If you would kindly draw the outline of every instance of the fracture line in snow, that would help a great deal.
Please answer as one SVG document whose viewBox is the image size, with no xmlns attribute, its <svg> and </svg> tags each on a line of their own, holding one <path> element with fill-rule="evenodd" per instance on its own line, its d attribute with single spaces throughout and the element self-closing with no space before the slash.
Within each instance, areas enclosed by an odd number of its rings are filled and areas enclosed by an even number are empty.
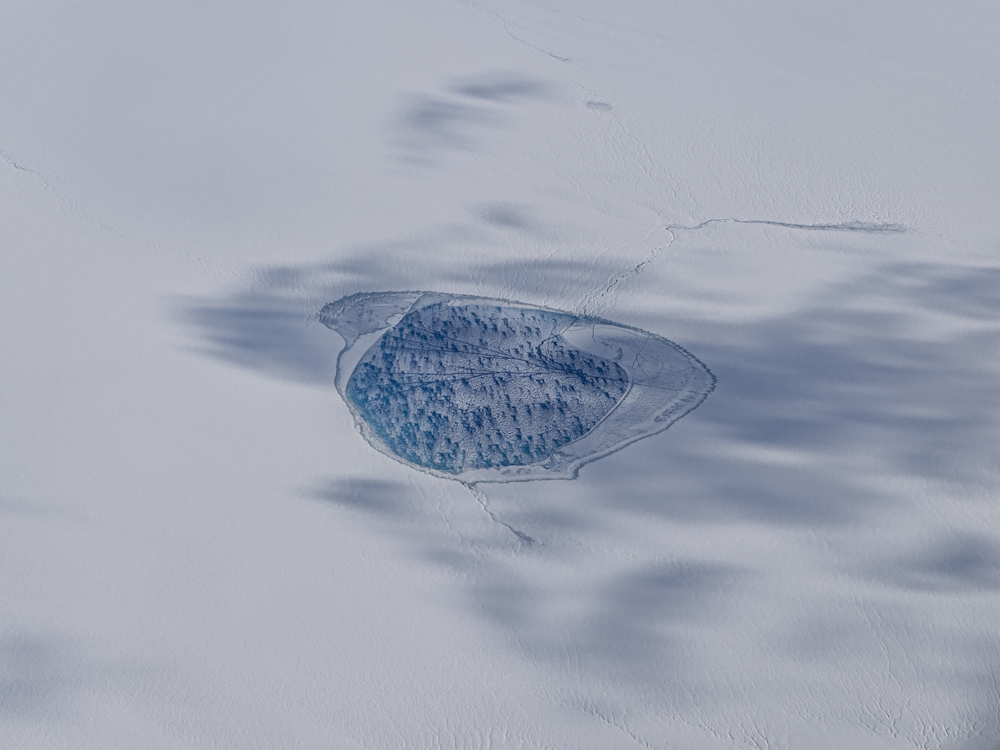
<svg viewBox="0 0 1000 750">
<path fill-rule="evenodd" d="M 486 496 L 474 483 L 464 484 L 469 491 L 483 509 L 486 514 L 496 523 L 508 529 L 518 540 L 523 546 L 530 546 L 534 544 L 535 540 L 527 534 L 516 529 L 502 520 L 489 508 Z"/>
<path fill-rule="evenodd" d="M 812 231 L 841 231 L 875 233 L 879 234 L 908 232 L 909 228 L 903 225 L 894 223 L 879 223 L 855 221 L 839 223 L 825 223 L 807 224 L 756 219 L 713 218 L 694 225 L 667 225 L 663 228 L 672 233 L 676 231 L 689 231 L 698 230 L 713 224 L 724 224 L 731 223 L 735 224 L 764 225 Z"/>
<path fill-rule="evenodd" d="M 674 232 L 667 228 L 670 233 L 670 238 L 666 243 L 661 246 L 655 246 L 650 249 L 644 259 L 634 266 L 614 276 L 597 296 L 593 303 L 598 308 L 602 307 L 601 302 L 618 286 L 628 278 L 639 273 L 643 267 L 647 265 L 654 260 L 661 250 L 664 250 L 672 244 L 675 238 Z M 582 309 L 585 314 L 594 314 L 599 311 L 592 311 L 588 308 L 592 306 L 590 302 L 585 302 Z"/>
<path fill-rule="evenodd" d="M 635 743 L 650 750 L 654 750 L 653 746 L 647 741 L 633 733 L 624 722 L 624 720 L 616 721 L 614 717 L 605 715 L 605 713 L 592 706 L 584 710 L 589 714 L 602 721 L 614 729 L 622 733 L 628 738 Z"/>
<path fill-rule="evenodd" d="M 189 252 L 183 251 L 146 240 L 134 240 L 125 233 L 81 207 L 77 202 L 66 196 L 58 189 L 53 182 L 42 174 L 18 161 L 10 152 L 0 148 L 0 162 L 14 170 L 28 175 L 60 205 L 64 214 L 95 226 L 115 239 L 127 243 L 133 242 L 156 251 L 167 253 L 186 262 L 195 262 L 204 267 L 208 267 L 217 276 L 221 277 L 225 275 L 225 269 L 217 262 L 194 256 Z"/>
<path fill-rule="evenodd" d="M 22 172 L 30 176 L 48 193 L 72 215 L 87 222 L 95 225 L 105 232 L 120 240 L 127 240 L 123 234 L 104 222 L 92 216 L 85 211 L 74 201 L 62 195 L 52 182 L 43 175 L 18 161 L 10 152 L 0 149 L 0 160 L 16 171 Z"/>
<path fill-rule="evenodd" d="M 478 12 L 488 19 L 497 23 L 500 27 L 503 33 L 515 41 L 535 51 L 546 55 L 558 61 L 565 63 L 571 62 L 570 58 L 558 55 L 532 44 L 524 39 L 514 34 L 511 28 L 511 24 L 505 20 L 495 12 L 481 6 L 477 3 L 468 3 L 474 12 Z"/>
<path fill-rule="evenodd" d="M 41 179 L 37 173 L 30 169 L 22 165 L 17 161 L 14 158 L 10 153 L 0 148 L 0 161 L 2 161 L 9 166 L 16 170 L 22 171 Z"/>
<path fill-rule="evenodd" d="M 667 249 L 674 241 L 678 233 L 699 230 L 714 224 L 735 224 L 771 226 L 808 231 L 820 231 L 833 232 L 838 231 L 877 234 L 899 234 L 911 231 L 904 225 L 893 223 L 878 223 L 857 221 L 838 223 L 824 223 L 808 224 L 758 219 L 712 218 L 693 225 L 670 224 L 661 227 L 670 234 L 670 238 L 666 243 L 652 247 L 644 259 L 634 266 L 614 276 L 597 295 L 593 301 L 587 300 L 582 307 L 585 313 L 594 314 L 588 309 L 594 306 L 601 307 L 600 303 L 617 287 L 628 278 L 637 274 L 657 257 L 661 250 Z"/>
</svg>

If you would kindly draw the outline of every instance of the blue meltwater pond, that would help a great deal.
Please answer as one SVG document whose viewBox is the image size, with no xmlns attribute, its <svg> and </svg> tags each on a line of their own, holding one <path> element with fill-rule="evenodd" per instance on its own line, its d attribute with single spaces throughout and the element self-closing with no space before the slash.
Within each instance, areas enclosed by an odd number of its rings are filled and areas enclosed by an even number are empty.
<svg viewBox="0 0 1000 750">
<path fill-rule="evenodd" d="M 338 361 L 337 385 L 365 438 L 380 451 L 417 468 L 469 482 L 574 476 L 579 466 L 645 436 L 660 431 L 699 403 L 715 384 L 707 368 L 680 347 L 654 335 L 606 321 L 515 302 L 430 293 L 408 292 L 352 295 L 324 307 L 320 317 L 326 325 L 340 333 L 347 344 Z"/>
</svg>

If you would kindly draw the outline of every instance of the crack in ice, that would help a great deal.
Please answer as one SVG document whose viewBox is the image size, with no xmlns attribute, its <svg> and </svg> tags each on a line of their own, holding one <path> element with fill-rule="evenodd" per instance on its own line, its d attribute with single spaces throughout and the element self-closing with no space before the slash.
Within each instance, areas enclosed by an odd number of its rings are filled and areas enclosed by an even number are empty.
<svg viewBox="0 0 1000 750">
<path fill-rule="evenodd" d="M 694 225 L 673 224 L 662 227 L 672 234 L 676 231 L 689 231 L 698 230 L 713 224 L 730 224 L 764 225 L 811 231 L 836 231 L 859 232 L 880 234 L 893 233 L 906 233 L 910 229 L 904 225 L 893 223 L 882 223 L 855 221 L 836 223 L 819 223 L 809 224 L 757 219 L 714 218 L 706 220 Z"/>
<path fill-rule="evenodd" d="M 911 230 L 903 224 L 854 221 L 838 223 L 817 223 L 811 224 L 759 219 L 713 218 L 692 225 L 674 224 L 663 225 L 662 229 L 670 234 L 670 238 L 663 244 L 653 246 L 639 263 L 613 276 L 593 300 L 587 298 L 581 308 L 584 312 L 590 312 L 593 307 L 601 307 L 601 303 L 621 284 L 627 279 L 640 273 L 643 268 L 655 260 L 660 253 L 672 245 L 678 233 L 700 230 L 715 224 L 761 225 L 808 231 L 831 232 L 841 231 L 874 234 L 901 234 Z"/>
<path fill-rule="evenodd" d="M 535 544 L 535 540 L 527 534 L 515 528 L 501 519 L 496 513 L 489 508 L 486 496 L 474 483 L 469 483 L 464 485 L 483 510 L 490 518 L 494 522 L 504 527 L 512 533 L 523 546 L 531 546 Z"/>
</svg>

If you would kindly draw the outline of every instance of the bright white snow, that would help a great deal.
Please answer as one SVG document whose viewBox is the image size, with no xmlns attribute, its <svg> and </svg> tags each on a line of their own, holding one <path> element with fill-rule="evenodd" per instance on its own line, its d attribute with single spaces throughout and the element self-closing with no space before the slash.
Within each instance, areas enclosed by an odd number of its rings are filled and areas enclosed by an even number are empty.
<svg viewBox="0 0 1000 750">
<path fill-rule="evenodd" d="M 0 621 L 0 746 L 15 748 L 685 748 L 996 750 L 1000 741 L 1000 405 L 1000 9 L 993 3 L 458 2 L 81 4 L 12 0 L 0 24 Z M 713 395 L 669 429 L 583 467 L 577 479 L 472 486 L 417 471 L 370 448 L 333 385 L 339 341 L 316 317 L 322 306 L 352 293 L 419 289 L 512 300 L 615 321 L 666 338 L 696 353 L 718 379 Z"/>
</svg>

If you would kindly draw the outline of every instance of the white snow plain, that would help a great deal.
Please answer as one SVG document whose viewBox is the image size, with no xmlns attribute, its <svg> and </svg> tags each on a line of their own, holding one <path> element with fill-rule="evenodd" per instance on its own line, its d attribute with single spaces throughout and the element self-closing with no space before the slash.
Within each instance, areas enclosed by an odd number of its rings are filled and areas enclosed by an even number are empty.
<svg viewBox="0 0 1000 750">
<path fill-rule="evenodd" d="M 0 16 L 0 217 L 0 746 L 13 749 L 216 748 L 679 748 L 996 750 L 1000 745 L 1000 76 L 1000 6 L 993 2 L 681 3 L 574 0 L 174 3 L 7 1 Z M 508 299 L 611 320 L 660 335 L 694 352 L 718 378 L 715 393 L 670 429 L 581 468 L 578 479 L 467 486 L 401 465 L 367 445 L 332 384 L 340 340 L 317 321 L 322 305 L 353 293 L 410 289 Z"/>
</svg>

